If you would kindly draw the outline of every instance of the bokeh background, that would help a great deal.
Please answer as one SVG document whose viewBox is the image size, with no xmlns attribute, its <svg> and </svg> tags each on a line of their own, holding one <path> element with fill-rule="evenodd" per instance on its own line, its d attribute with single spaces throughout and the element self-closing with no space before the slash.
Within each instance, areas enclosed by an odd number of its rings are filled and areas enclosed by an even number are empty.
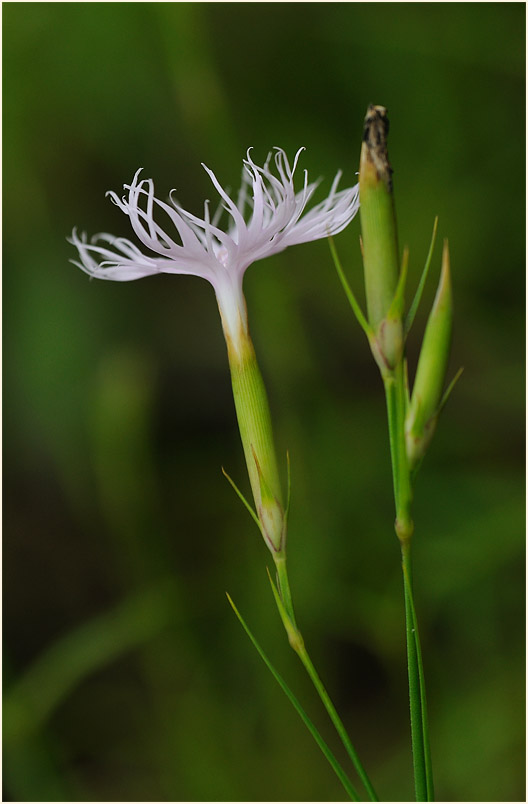
<svg viewBox="0 0 528 804">
<path fill-rule="evenodd" d="M 450 240 L 457 314 L 450 373 L 466 368 L 448 406 L 416 486 L 415 582 L 425 658 L 438 800 L 524 800 L 524 438 L 525 12 L 523 4 L 173 3 L 9 3 L 3 5 L 4 181 L 4 800 L 344 800 L 340 784 L 241 630 L 225 598 L 226 589 L 344 763 L 341 747 L 284 636 L 266 579 L 267 551 L 254 526 L 222 476 L 221 465 L 247 490 L 217 307 L 211 287 L 194 277 L 161 276 L 126 284 L 91 281 L 68 261 L 76 255 L 66 239 L 73 227 L 130 236 L 126 217 L 103 196 L 144 168 L 162 198 L 175 186 L 182 204 L 197 213 L 212 191 L 201 161 L 213 168 L 224 185 L 238 186 L 243 155 L 250 144 L 258 162 L 277 144 L 292 154 L 303 145 L 302 167 L 325 178 L 319 199 L 340 167 L 347 185 L 355 182 L 365 109 L 370 102 L 387 105 L 401 242 L 410 246 L 410 289 L 417 283 L 437 213 L 440 236 Z M 292 455 L 290 569 L 299 620 L 312 654 L 383 800 L 413 798 L 400 566 L 396 541 L 383 396 L 379 376 L 337 279 L 325 241 L 297 247 L 250 268 L 245 285 L 254 340 L 269 390 L 279 451 Z M 358 219 L 336 241 L 351 282 L 362 298 Z M 412 373 L 441 260 L 437 244 L 430 283 L 408 346 Z"/>
</svg>

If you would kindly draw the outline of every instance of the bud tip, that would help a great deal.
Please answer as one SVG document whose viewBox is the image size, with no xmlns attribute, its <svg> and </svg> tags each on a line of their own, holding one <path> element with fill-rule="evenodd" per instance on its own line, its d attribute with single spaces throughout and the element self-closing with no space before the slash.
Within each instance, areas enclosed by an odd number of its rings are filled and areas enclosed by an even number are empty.
<svg viewBox="0 0 528 804">
<path fill-rule="evenodd" d="M 371 171 L 376 173 L 371 177 L 384 182 L 389 192 L 392 192 L 392 169 L 388 160 L 387 145 L 387 139 L 389 128 L 389 122 L 386 107 L 371 104 L 368 108 L 364 123 L 363 142 L 361 156 L 360 177 L 363 172 L 364 179 Z"/>
</svg>

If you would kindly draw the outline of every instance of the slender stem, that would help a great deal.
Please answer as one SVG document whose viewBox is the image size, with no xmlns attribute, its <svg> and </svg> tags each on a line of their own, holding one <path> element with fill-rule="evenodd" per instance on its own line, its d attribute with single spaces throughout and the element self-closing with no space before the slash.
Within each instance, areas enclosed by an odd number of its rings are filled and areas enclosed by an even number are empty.
<svg viewBox="0 0 528 804">
<path fill-rule="evenodd" d="M 413 524 L 411 515 L 412 493 L 410 472 L 406 452 L 405 435 L 406 392 L 403 362 L 384 378 L 385 385 L 396 513 L 395 529 L 401 544 L 405 607 L 407 653 L 409 684 L 411 734 L 416 801 L 433 801 L 433 782 L 429 743 L 424 674 L 421 658 L 421 652 L 412 592 L 411 551 L 411 539 L 413 532 Z"/>
<path fill-rule="evenodd" d="M 411 515 L 412 493 L 405 439 L 406 392 L 403 360 L 398 365 L 385 380 L 391 453 L 396 513 L 396 532 L 402 544 L 410 541 L 413 531 L 413 524 Z"/>
<path fill-rule="evenodd" d="M 409 590 L 411 582 L 411 561 L 410 542 L 402 547 L 402 565 L 404 576 L 404 591 L 409 688 L 412 748 L 414 768 L 416 801 L 429 801 L 428 793 L 422 713 L 422 698 L 417 653 L 416 634 Z"/>
<path fill-rule="evenodd" d="M 279 589 L 284 606 L 289 617 L 296 628 L 296 624 L 290 587 L 286 562 L 286 556 L 283 552 L 280 556 L 274 557 L 274 560 L 277 571 Z"/>
<path fill-rule="evenodd" d="M 399 496 L 398 482 L 399 474 L 397 462 L 398 446 L 396 440 L 396 435 L 398 431 L 397 394 L 395 378 L 391 376 L 385 379 L 385 386 L 390 446 L 394 495 L 395 500 L 398 500 Z"/>
<path fill-rule="evenodd" d="M 358 755 L 334 706 L 303 644 L 296 651 L 316 689 L 328 713 L 355 768 L 367 791 L 370 801 L 379 801 L 368 775 L 363 767 Z"/>
<path fill-rule="evenodd" d="M 413 631 L 415 639 L 416 655 L 416 659 L 419 682 L 423 739 L 424 752 L 426 771 L 427 801 L 434 801 L 434 790 L 431 755 L 429 739 L 429 731 L 425 683 L 418 625 L 412 592 L 410 550 L 408 559 L 403 561 L 402 564 L 406 597 L 406 602 L 413 619 Z"/>
<path fill-rule="evenodd" d="M 278 555 L 274 557 L 279 583 L 280 595 L 272 584 L 277 606 L 291 646 L 299 657 L 324 705 L 331 720 L 355 768 L 367 791 L 370 801 L 379 801 L 367 774 L 340 718 L 307 652 L 302 635 L 295 621 L 285 555 Z"/>
<path fill-rule="evenodd" d="M 293 705 L 336 774 L 350 798 L 354 801 L 359 801 L 359 796 L 352 783 L 313 723 L 297 699 L 284 680 L 274 667 L 255 638 L 233 602 L 227 593 L 228 600 L 241 624 L 266 665 L 282 689 Z"/>
</svg>

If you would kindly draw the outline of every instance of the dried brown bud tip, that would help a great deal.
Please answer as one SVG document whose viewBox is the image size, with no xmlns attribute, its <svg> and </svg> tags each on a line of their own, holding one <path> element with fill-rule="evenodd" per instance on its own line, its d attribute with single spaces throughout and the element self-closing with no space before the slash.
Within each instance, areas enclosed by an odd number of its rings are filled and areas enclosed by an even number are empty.
<svg viewBox="0 0 528 804">
<path fill-rule="evenodd" d="M 389 122 L 386 108 L 379 105 L 369 105 L 365 119 L 363 138 L 365 146 L 361 156 L 371 162 L 376 171 L 378 180 L 383 180 L 390 193 L 392 190 L 392 169 L 388 160 L 387 145 L 387 137 L 389 129 Z"/>
</svg>

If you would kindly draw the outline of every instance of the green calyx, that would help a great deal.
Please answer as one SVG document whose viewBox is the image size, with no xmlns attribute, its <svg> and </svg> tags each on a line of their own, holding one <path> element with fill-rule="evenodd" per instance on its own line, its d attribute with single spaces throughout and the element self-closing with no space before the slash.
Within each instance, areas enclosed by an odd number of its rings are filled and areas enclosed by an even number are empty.
<svg viewBox="0 0 528 804">
<path fill-rule="evenodd" d="M 240 333 L 236 347 L 228 340 L 228 352 L 234 400 L 242 443 L 243 447 L 260 530 L 269 549 L 274 555 L 284 550 L 286 535 L 286 516 L 282 502 L 282 493 L 276 458 L 268 399 L 252 343 L 248 333 L 245 331 Z"/>
<path fill-rule="evenodd" d="M 257 507 L 257 512 L 262 534 L 265 540 L 273 551 L 280 552 L 284 549 L 286 533 L 286 516 L 282 505 L 279 499 L 274 494 L 264 475 L 261 470 L 258 458 L 253 449 L 253 455 L 258 474 L 260 497 L 260 504 L 255 500 Z"/>
</svg>

